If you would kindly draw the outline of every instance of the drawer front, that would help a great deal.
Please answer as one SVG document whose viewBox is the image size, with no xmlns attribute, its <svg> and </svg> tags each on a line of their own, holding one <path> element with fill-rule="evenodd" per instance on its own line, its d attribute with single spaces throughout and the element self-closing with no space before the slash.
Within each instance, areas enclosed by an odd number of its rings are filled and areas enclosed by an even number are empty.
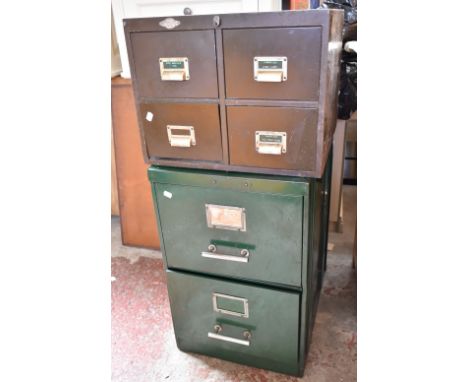
<svg viewBox="0 0 468 382">
<path fill-rule="evenodd" d="M 167 278 L 173 323 L 178 346 L 181 350 L 195 352 L 243 363 L 258 367 L 267 368 L 291 374 L 297 373 L 298 363 L 298 346 L 300 293 L 284 291 L 186 274 L 168 270 Z"/>
<path fill-rule="evenodd" d="M 211 161 L 222 161 L 222 149 L 219 116 L 219 108 L 217 104 L 192 104 L 158 103 L 156 104 L 141 104 L 140 111 L 148 157 L 152 159 L 156 158 L 185 159 Z"/>
<path fill-rule="evenodd" d="M 300 170 L 314 170 L 316 157 L 317 109 L 304 108 L 266 107 L 240 106 L 229 106 L 227 110 L 230 159 L 231 165 Z"/>
<path fill-rule="evenodd" d="M 321 28 L 315 27 L 308 28 L 293 28 L 249 29 L 227 30 L 223 31 L 224 57 L 226 85 L 226 98 L 257 99 L 298 100 L 318 101 L 319 89 L 321 46 Z M 276 77 L 278 72 L 282 72 L 284 76 Z"/>
<path fill-rule="evenodd" d="M 132 33 L 131 38 L 137 91 L 140 97 L 155 98 L 187 97 L 218 98 L 214 30 L 183 32 L 182 31 L 160 32 Z M 187 66 L 189 76 L 182 79 L 176 76 L 183 71 L 181 66 Z M 164 73 L 164 62 L 167 69 Z M 185 63 L 183 59 L 188 59 Z"/>
<path fill-rule="evenodd" d="M 232 190 L 156 183 L 157 206 L 164 245 L 164 251 L 168 267 L 244 279 L 296 286 L 301 286 L 302 231 L 303 197 L 236 191 Z"/>
</svg>

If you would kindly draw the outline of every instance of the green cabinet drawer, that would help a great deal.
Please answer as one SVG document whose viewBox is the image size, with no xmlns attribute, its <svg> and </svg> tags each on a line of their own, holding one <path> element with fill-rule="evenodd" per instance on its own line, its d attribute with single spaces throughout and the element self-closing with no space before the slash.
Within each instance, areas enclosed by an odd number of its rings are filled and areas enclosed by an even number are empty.
<svg viewBox="0 0 468 382">
<path fill-rule="evenodd" d="M 178 171 L 151 168 L 154 173 L 153 190 L 155 195 L 164 253 L 168 268 L 195 271 L 204 273 L 283 285 L 301 287 L 301 274 L 303 239 L 304 194 L 308 187 L 308 183 L 265 178 L 202 174 L 192 178 L 193 171 Z"/>
<path fill-rule="evenodd" d="M 251 285 L 174 271 L 167 271 L 167 278 L 173 322 L 178 347 L 184 351 L 199 353 L 249 365 L 264 368 L 295 375 L 299 374 L 299 351 L 300 293 L 296 292 Z"/>
</svg>

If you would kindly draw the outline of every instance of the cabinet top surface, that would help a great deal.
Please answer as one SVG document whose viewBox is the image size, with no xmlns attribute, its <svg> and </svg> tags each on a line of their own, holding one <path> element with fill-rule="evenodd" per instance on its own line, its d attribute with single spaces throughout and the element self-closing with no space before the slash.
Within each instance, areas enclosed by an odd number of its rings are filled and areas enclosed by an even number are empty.
<svg viewBox="0 0 468 382">
<path fill-rule="evenodd" d="M 324 25 L 328 23 L 332 14 L 344 13 L 342 10 L 330 9 L 318 9 L 314 10 L 294 11 L 266 12 L 241 13 L 231 14 L 220 14 L 188 16 L 151 17 L 147 18 L 127 18 L 123 20 L 126 31 L 137 31 L 154 30 L 169 31 L 199 29 L 224 29 L 242 27 L 264 27 L 309 26 Z"/>
<path fill-rule="evenodd" d="M 309 183 L 314 180 L 297 177 L 276 176 L 240 173 L 229 173 L 221 171 L 212 171 L 193 169 L 177 169 L 168 167 L 152 166 L 148 170 L 148 174 L 150 181 L 160 183 L 176 184 L 190 186 L 195 186 L 211 188 L 227 188 L 247 192 L 260 192 L 301 196 L 307 194 Z"/>
</svg>

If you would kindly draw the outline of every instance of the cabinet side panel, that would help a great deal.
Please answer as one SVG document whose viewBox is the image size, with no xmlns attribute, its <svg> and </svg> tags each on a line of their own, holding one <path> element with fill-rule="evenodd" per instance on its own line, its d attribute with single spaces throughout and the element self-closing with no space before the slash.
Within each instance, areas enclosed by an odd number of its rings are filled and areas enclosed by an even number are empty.
<svg viewBox="0 0 468 382">
<path fill-rule="evenodd" d="M 322 175 L 326 164 L 335 129 L 337 114 L 338 91 L 341 55 L 342 47 L 343 11 L 331 11 L 329 15 L 330 19 L 328 28 L 329 34 L 327 60 L 326 87 L 324 101 L 323 138 L 323 142 L 321 146 L 321 158 L 317 161 L 318 165 L 317 171 Z"/>
</svg>

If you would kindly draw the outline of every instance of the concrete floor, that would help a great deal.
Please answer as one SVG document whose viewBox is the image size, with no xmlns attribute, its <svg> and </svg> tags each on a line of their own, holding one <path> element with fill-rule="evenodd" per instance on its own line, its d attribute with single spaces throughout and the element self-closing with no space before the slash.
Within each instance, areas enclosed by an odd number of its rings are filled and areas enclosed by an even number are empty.
<svg viewBox="0 0 468 382">
<path fill-rule="evenodd" d="M 328 256 L 328 267 L 323 287 L 304 376 L 300 379 L 264 370 L 249 367 L 200 355 L 184 353 L 177 349 L 172 325 L 164 271 L 160 252 L 122 246 L 119 219 L 112 217 L 112 382 L 189 381 L 229 382 L 252 381 L 258 382 L 277 381 L 356 382 L 356 274 L 352 267 L 352 255 L 356 210 L 356 186 L 344 186 L 344 233 L 330 232 L 329 242 L 335 244 Z"/>
</svg>

